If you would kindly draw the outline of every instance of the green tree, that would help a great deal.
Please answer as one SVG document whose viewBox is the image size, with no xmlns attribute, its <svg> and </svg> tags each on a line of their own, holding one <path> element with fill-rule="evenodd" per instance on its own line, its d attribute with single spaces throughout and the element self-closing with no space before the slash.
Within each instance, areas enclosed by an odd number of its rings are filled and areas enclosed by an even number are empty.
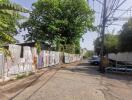
<svg viewBox="0 0 132 100">
<path fill-rule="evenodd" d="M 0 0 L 0 45 L 4 44 L 5 43 L 11 43 L 15 42 L 15 39 L 12 37 L 17 34 L 18 24 L 19 24 L 18 20 L 24 17 L 20 15 L 19 12 L 27 12 L 29 11 L 19 5 L 15 4 L 13 4 L 8 0 Z"/>
<path fill-rule="evenodd" d="M 93 23 L 94 19 L 93 12 L 88 5 L 86 1 L 87 0 L 38 0 L 37 2 L 33 4 L 33 10 L 30 14 L 30 16 L 29 20 L 25 23 L 23 24 L 24 28 L 27 28 L 29 33 L 29 34 L 26 35 L 27 39 L 27 41 L 36 41 L 47 42 L 52 45 L 55 45 L 57 48 L 57 45 L 63 45 L 65 49 L 70 45 L 75 48 L 75 49 L 80 47 L 79 43 L 82 36 L 88 30 L 92 30 L 93 28 Z"/>
<path fill-rule="evenodd" d="M 131 52 L 132 50 L 132 18 L 131 18 L 127 21 L 129 22 L 126 22 L 123 26 L 121 31 L 119 32 L 121 32 L 119 36 L 120 44 L 120 51 L 123 52 Z"/>
<path fill-rule="evenodd" d="M 87 51 L 83 56 L 84 59 L 87 58 L 91 57 L 94 53 L 94 51 Z"/>
<path fill-rule="evenodd" d="M 104 53 L 116 53 L 119 49 L 119 39 L 118 35 L 108 34 L 105 35 L 104 46 L 105 49 Z M 99 55 L 100 54 L 101 42 L 100 40 L 102 39 L 99 37 L 94 41 L 95 52 Z"/>
</svg>

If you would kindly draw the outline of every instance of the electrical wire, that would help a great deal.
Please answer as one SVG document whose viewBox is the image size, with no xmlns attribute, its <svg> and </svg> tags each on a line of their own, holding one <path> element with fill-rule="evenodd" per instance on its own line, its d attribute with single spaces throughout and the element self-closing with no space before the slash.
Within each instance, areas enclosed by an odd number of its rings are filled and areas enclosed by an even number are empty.
<svg viewBox="0 0 132 100">
<path fill-rule="evenodd" d="M 119 4 L 120 0 L 116 1 L 118 0 L 113 0 L 113 3 L 110 8 L 110 12 L 108 13 L 106 17 L 108 18 L 109 17 L 114 15 L 113 9 L 115 9 Z"/>
<path fill-rule="evenodd" d="M 110 0 L 108 1 L 107 2 L 107 8 L 106 6 L 107 11 L 106 14 L 110 13 L 111 11 L 111 9 L 115 4 L 117 0 Z M 102 20 L 102 14 L 104 13 L 101 14 L 100 23 L 100 27 L 102 23 L 101 24 Z M 103 12 L 103 8 L 104 9 L 102 6 L 102 12 Z"/>
<path fill-rule="evenodd" d="M 112 11 L 111 10 L 113 8 L 114 4 L 115 4 L 116 0 L 109 0 L 109 2 L 107 3 L 108 6 L 107 6 L 107 13 Z M 111 1 L 111 2 L 110 2 Z"/>
<path fill-rule="evenodd" d="M 108 17 L 113 13 L 115 13 L 116 9 L 117 9 L 124 4 L 127 0 L 123 0 L 111 13 L 106 17 Z"/>
<path fill-rule="evenodd" d="M 123 5 L 126 0 L 123 0 L 119 5 L 118 3 L 118 7 L 117 5 L 115 9 L 114 7 L 114 10 L 107 16 L 109 19 L 110 15 L 112 19 L 112 17 L 115 18 L 113 17 L 116 10 L 122 5 Z M 127 13 L 127 10 L 128 10 L 132 7 L 129 7 L 125 12 L 116 18 L 119 18 L 126 13 Z M 113 25 L 114 21 L 110 22 L 112 23 L 107 24 L 107 26 Z M 118 1 L 119 3 L 119 0 Z"/>
<path fill-rule="evenodd" d="M 97 2 L 103 5 L 103 4 L 100 0 L 96 0 Z"/>
<path fill-rule="evenodd" d="M 107 17 L 106 18 L 108 19 L 109 17 L 113 17 L 114 16 L 114 14 L 120 6 L 123 5 L 126 0 L 121 1 L 121 0 L 109 0 L 109 1 L 107 1 Z M 102 22 L 102 13 L 101 13 L 100 23 L 99 26 L 101 26 L 102 23 L 101 22 Z M 96 0 L 98 2 L 102 4 L 104 4 L 100 1 L 99 0 Z M 102 12 L 102 11 L 101 12 Z"/>
<path fill-rule="evenodd" d="M 129 11 L 132 7 L 131 5 L 127 10 L 125 10 L 122 14 L 117 17 L 118 19 L 122 18 L 120 17 L 124 15 L 128 12 L 128 9 Z M 115 21 L 112 21 L 109 25 L 109 26 L 113 24 Z M 114 17 L 113 16 L 113 18 L 114 18 Z"/>
<path fill-rule="evenodd" d="M 94 1 L 96 0 L 93 0 L 93 10 L 94 8 Z"/>
<path fill-rule="evenodd" d="M 120 15 L 117 17 L 119 18 L 128 12 L 128 9 L 129 11 L 132 7 L 131 5 L 129 8 Z"/>
</svg>

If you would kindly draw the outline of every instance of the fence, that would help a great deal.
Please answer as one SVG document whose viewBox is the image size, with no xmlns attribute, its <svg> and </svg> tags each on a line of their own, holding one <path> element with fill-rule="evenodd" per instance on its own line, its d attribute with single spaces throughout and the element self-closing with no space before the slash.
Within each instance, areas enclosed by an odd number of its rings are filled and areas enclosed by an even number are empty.
<svg viewBox="0 0 132 100">
<path fill-rule="evenodd" d="M 130 64 L 132 64 L 132 53 L 130 52 L 123 52 L 125 53 L 120 53 L 116 54 L 112 53 L 108 55 L 108 58 L 112 60 L 124 62 L 126 62 Z"/>
<path fill-rule="evenodd" d="M 3 71 L 4 61 L 4 54 L 2 53 L 0 53 L 0 77 L 1 79 L 3 75 Z"/>
<path fill-rule="evenodd" d="M 131 73 L 132 71 L 132 53 L 128 52 L 123 52 L 125 53 L 118 53 L 116 54 L 112 53 L 108 55 L 108 57 L 110 60 L 110 66 L 106 68 L 106 71 L 114 72 L 127 73 Z"/>
<path fill-rule="evenodd" d="M 71 63 L 77 61 L 79 61 L 82 57 L 81 56 L 76 54 L 72 54 L 64 53 L 64 57 L 65 61 L 64 59 L 65 63 Z"/>
<path fill-rule="evenodd" d="M 46 67 L 51 66 L 58 64 L 65 63 L 69 63 L 81 60 L 82 57 L 80 55 L 64 53 L 61 52 L 51 51 L 44 50 L 39 53 L 38 55 L 37 50 L 35 47 L 31 47 L 33 48 L 26 46 L 22 47 L 18 45 L 16 45 L 10 44 L 9 46 L 9 50 L 11 53 L 11 57 L 4 57 L 4 54 L 0 53 L 0 74 L 1 78 L 4 77 L 9 77 L 13 75 L 17 75 L 22 73 L 35 72 L 37 68 L 38 69 Z"/>
</svg>

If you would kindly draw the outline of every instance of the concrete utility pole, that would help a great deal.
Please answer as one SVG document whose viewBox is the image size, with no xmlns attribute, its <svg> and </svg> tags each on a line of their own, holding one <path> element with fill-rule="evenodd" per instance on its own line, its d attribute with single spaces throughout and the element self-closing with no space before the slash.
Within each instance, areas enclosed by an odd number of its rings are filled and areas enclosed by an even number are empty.
<svg viewBox="0 0 132 100">
<path fill-rule="evenodd" d="M 105 69 L 103 65 L 103 61 L 104 51 L 104 40 L 105 32 L 105 28 L 107 20 L 106 13 L 107 15 L 107 11 L 106 6 L 107 0 L 104 0 L 103 7 L 103 14 L 102 23 L 101 27 L 102 25 L 101 30 L 101 52 L 100 56 L 101 58 L 100 71 L 103 72 L 105 71 Z"/>
</svg>

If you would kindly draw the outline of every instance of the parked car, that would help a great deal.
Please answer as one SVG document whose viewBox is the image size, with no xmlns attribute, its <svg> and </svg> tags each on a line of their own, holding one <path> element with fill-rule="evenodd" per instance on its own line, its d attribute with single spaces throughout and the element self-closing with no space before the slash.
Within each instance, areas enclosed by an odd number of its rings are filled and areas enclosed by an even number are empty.
<svg viewBox="0 0 132 100">
<path fill-rule="evenodd" d="M 93 56 L 89 59 L 90 64 L 95 65 L 99 65 L 100 63 L 100 57 L 95 55 Z"/>
</svg>

